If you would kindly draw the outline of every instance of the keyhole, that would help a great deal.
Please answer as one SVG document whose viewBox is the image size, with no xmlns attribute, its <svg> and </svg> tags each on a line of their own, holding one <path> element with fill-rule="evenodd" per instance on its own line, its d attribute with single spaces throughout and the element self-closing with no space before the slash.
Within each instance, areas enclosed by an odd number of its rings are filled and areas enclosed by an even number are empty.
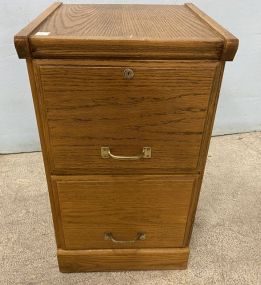
<svg viewBox="0 0 261 285">
<path fill-rule="evenodd" d="M 134 77 L 134 73 L 132 69 L 128 68 L 126 68 L 123 72 L 123 74 L 124 78 L 129 80 L 133 78 Z"/>
</svg>

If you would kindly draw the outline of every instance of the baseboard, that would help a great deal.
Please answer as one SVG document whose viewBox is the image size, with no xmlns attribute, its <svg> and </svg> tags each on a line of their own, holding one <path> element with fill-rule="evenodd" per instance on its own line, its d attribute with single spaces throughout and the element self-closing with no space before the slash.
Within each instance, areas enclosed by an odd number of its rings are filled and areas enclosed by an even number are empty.
<svg viewBox="0 0 261 285">
<path fill-rule="evenodd" d="M 162 269 L 166 270 L 179 269 L 186 269 L 189 255 L 189 247 L 184 248 L 170 248 L 136 249 L 115 249 L 81 250 L 68 250 L 58 249 L 57 253 L 59 266 L 61 272 L 82 272 L 105 271 L 114 271 L 137 270 L 158 270 Z"/>
</svg>

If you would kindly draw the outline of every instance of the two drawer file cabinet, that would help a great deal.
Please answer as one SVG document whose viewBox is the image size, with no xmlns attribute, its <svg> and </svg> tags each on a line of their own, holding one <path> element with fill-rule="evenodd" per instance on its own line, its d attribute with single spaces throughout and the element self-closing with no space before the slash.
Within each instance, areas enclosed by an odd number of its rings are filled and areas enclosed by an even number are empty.
<svg viewBox="0 0 261 285">
<path fill-rule="evenodd" d="M 167 269 L 186 269 L 189 253 L 189 243 L 203 175 L 225 62 L 233 60 L 238 44 L 236 38 L 192 4 L 178 5 L 83 5 L 55 3 L 15 36 L 15 45 L 19 58 L 26 58 L 40 136 L 55 231 L 59 267 L 62 272 Z"/>
</svg>

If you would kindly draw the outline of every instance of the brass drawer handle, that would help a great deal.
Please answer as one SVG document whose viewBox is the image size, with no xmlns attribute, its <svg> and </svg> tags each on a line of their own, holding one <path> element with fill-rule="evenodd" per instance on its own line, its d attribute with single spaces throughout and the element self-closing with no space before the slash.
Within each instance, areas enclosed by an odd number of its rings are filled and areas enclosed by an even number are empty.
<svg viewBox="0 0 261 285">
<path fill-rule="evenodd" d="M 101 147 L 101 157 L 104 158 L 110 158 L 118 160 L 133 160 L 146 159 L 151 158 L 151 147 L 143 147 L 142 153 L 138 155 L 132 156 L 126 156 L 116 155 L 112 154 L 109 147 Z"/>
<path fill-rule="evenodd" d="M 146 238 L 146 237 L 145 233 L 138 232 L 135 238 L 136 239 L 130 240 L 117 240 L 114 238 L 112 233 L 111 232 L 107 232 L 106 234 L 105 232 L 104 239 L 106 240 L 110 240 L 114 243 L 134 243 L 140 240 L 145 240 Z"/>
</svg>

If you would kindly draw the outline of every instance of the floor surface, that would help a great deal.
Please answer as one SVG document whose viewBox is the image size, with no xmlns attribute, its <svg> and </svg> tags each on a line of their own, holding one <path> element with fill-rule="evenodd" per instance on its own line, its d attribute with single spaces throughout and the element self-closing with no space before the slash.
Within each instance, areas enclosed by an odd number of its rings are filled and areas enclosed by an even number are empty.
<svg viewBox="0 0 261 285">
<path fill-rule="evenodd" d="M 55 253 L 55 243 L 46 184 L 41 153 L 36 153 L 5 155 L 0 156 L 0 284 L 60 284 L 112 285 L 117 284 L 180 285 L 184 284 L 195 285 L 228 284 L 243 285 L 252 284 L 257 285 L 261 284 L 261 133 L 250 133 L 212 138 L 210 150 L 194 228 L 191 243 L 191 251 L 188 269 L 183 271 L 151 271 L 104 273 L 63 274 L 58 271 Z"/>
</svg>

